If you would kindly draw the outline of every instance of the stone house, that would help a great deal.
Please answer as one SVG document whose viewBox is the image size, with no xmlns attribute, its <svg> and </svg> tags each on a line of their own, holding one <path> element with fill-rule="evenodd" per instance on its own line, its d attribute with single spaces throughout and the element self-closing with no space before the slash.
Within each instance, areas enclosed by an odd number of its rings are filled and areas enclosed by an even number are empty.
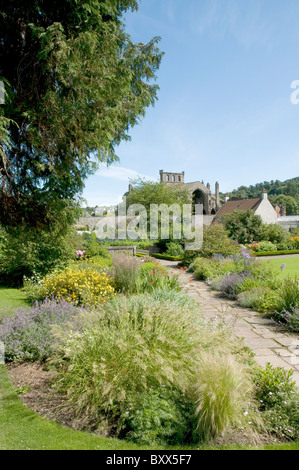
<svg viewBox="0 0 299 470">
<path fill-rule="evenodd" d="M 223 215 L 232 213 L 237 210 L 244 211 L 252 210 L 256 215 L 260 216 L 263 222 L 267 224 L 276 224 L 278 220 L 278 207 L 274 208 L 270 201 L 269 202 L 267 191 L 263 190 L 261 197 L 242 199 L 229 199 L 229 195 L 226 195 L 225 202 L 217 212 L 214 218 L 214 222 L 219 222 L 219 220 Z"/>
</svg>

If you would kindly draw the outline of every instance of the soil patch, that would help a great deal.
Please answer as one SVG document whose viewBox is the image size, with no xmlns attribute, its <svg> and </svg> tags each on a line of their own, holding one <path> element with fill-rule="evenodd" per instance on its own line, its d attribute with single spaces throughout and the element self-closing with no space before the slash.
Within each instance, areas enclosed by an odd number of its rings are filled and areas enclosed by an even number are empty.
<svg viewBox="0 0 299 470">
<path fill-rule="evenodd" d="M 45 368 L 43 364 L 37 363 L 27 363 L 15 363 L 7 364 L 8 372 L 13 386 L 16 390 L 19 397 L 27 407 L 43 417 L 51 420 L 61 425 L 77 430 L 79 430 L 79 424 L 75 417 L 71 415 L 70 410 L 66 408 L 64 401 L 54 393 L 51 384 L 54 374 L 54 372 Z"/>
</svg>

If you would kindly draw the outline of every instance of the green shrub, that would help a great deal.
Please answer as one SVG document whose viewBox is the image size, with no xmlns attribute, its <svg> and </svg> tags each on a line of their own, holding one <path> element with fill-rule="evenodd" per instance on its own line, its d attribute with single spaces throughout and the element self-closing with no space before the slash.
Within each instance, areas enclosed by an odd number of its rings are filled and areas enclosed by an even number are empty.
<svg viewBox="0 0 299 470">
<path fill-rule="evenodd" d="M 255 245 L 254 246 L 253 251 L 258 252 L 273 252 L 277 251 L 277 245 L 271 242 L 267 241 L 261 241 L 261 242 Z"/>
<path fill-rule="evenodd" d="M 293 371 L 287 371 L 282 368 L 275 368 L 268 363 L 265 369 L 256 371 L 255 379 L 256 387 L 256 398 L 258 401 L 266 427 L 269 431 L 283 438 L 287 438 L 295 440 L 299 439 L 299 399 L 298 392 L 295 381 L 293 379 Z"/>
<path fill-rule="evenodd" d="M 295 248 L 291 240 L 289 240 L 284 242 L 278 243 L 276 244 L 277 248 L 277 251 L 292 250 L 294 248 Z"/>
<path fill-rule="evenodd" d="M 66 226 L 63 231 L 59 225 L 54 226 L 44 230 L 33 229 L 23 226 L 5 232 L 4 240 L 2 246 L 0 262 L 0 281 L 8 285 L 22 285 L 24 276 L 30 277 L 36 274 L 43 276 L 58 267 L 63 267 L 75 258 L 75 252 L 73 248 L 76 232 L 71 228 Z"/>
<path fill-rule="evenodd" d="M 280 281 L 277 276 L 278 274 L 277 270 L 268 262 L 262 262 L 259 260 L 255 260 L 250 266 L 249 271 L 250 269 L 251 278 L 263 285 L 271 287 L 272 286 L 278 287 Z"/>
<path fill-rule="evenodd" d="M 241 292 L 238 296 L 238 301 L 242 307 L 252 308 L 257 311 L 263 313 L 274 313 L 279 303 L 280 298 L 278 293 L 270 288 L 264 287 L 257 287 L 250 290 Z"/>
<path fill-rule="evenodd" d="M 277 224 L 264 224 L 262 230 L 262 240 L 264 240 L 272 243 L 278 245 L 285 245 L 287 250 L 290 243 L 290 234 L 281 226 Z"/>
<path fill-rule="evenodd" d="M 242 284 L 241 289 L 241 293 L 248 292 L 246 291 L 251 291 L 256 288 L 260 288 L 262 284 L 261 283 L 259 280 L 251 278 L 246 278 Z"/>
<path fill-rule="evenodd" d="M 262 240 L 262 236 L 263 224 L 261 217 L 255 214 L 253 210 L 244 211 L 242 210 L 236 210 L 231 213 L 226 214 L 221 217 L 221 221 L 224 225 L 229 235 L 229 237 L 243 244 L 252 242 L 253 240 L 258 241 Z"/>
<path fill-rule="evenodd" d="M 151 255 L 152 258 L 171 261 L 181 261 L 182 257 L 180 256 L 172 256 L 165 254 L 167 253 L 161 254 L 157 254 L 155 253 Z"/>
<path fill-rule="evenodd" d="M 91 234 L 85 234 L 83 247 L 86 252 L 87 257 L 91 257 L 100 256 L 109 259 L 110 255 L 107 249 L 106 249 L 100 245 L 97 241 L 96 234 L 95 232 L 91 232 Z"/>
<path fill-rule="evenodd" d="M 239 248 L 234 241 L 228 239 L 228 235 L 225 229 L 222 224 L 214 224 L 209 227 L 204 226 L 203 235 L 203 243 L 202 247 L 200 251 L 202 257 L 211 258 L 216 254 L 220 254 L 226 257 L 233 255 L 239 252 Z"/>
<path fill-rule="evenodd" d="M 126 417 L 123 422 L 124 434 L 127 439 L 142 445 L 165 445 L 169 444 L 173 445 L 194 440 L 195 418 L 195 413 L 194 406 L 180 390 L 176 390 L 169 387 L 162 386 L 152 389 L 140 396 L 128 406 L 128 411 L 125 412 Z"/>
<path fill-rule="evenodd" d="M 197 280 L 205 280 L 209 279 L 212 280 L 219 277 L 229 273 L 237 272 L 237 268 L 233 261 L 222 261 L 214 260 L 198 257 L 194 262 L 192 266 L 192 270 L 194 271 L 194 275 Z"/>
<path fill-rule="evenodd" d="M 166 247 L 167 249 L 165 254 L 169 256 L 183 256 L 184 252 L 184 248 L 182 246 L 179 242 L 173 242 L 175 241 L 167 243 Z"/>
<path fill-rule="evenodd" d="M 200 251 L 190 250 L 186 251 L 185 251 L 183 256 L 182 256 L 180 265 L 183 266 L 190 267 L 194 262 L 196 258 L 200 256 Z"/>
</svg>

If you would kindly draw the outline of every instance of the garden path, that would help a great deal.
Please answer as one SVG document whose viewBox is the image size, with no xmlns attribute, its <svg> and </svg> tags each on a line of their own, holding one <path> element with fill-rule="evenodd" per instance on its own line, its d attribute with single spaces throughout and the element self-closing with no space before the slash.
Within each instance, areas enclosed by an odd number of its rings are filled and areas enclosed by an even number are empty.
<svg viewBox="0 0 299 470">
<path fill-rule="evenodd" d="M 259 313 L 247 308 L 240 307 L 236 301 L 229 300 L 222 297 L 203 282 L 195 280 L 192 274 L 177 268 L 177 263 L 168 261 L 159 260 L 160 263 L 172 269 L 174 273 L 178 274 L 183 290 L 191 296 L 202 305 L 202 314 L 210 318 L 221 319 L 233 328 L 234 333 L 237 337 L 242 338 L 244 342 L 254 352 L 256 362 L 264 367 L 268 362 L 275 367 L 282 367 L 287 370 L 293 369 L 294 373 L 294 379 L 299 388 L 299 335 L 294 333 L 290 333 L 278 325 L 273 320 L 265 318 Z"/>
</svg>

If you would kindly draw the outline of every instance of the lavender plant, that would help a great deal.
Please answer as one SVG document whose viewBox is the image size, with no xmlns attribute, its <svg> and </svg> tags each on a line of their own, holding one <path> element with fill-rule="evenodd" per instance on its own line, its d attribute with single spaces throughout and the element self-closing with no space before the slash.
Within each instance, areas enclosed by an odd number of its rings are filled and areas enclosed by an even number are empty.
<svg viewBox="0 0 299 470">
<path fill-rule="evenodd" d="M 36 302 L 31 308 L 19 308 L 14 317 L 5 318 L 3 322 L 0 326 L 0 340 L 5 344 L 5 358 L 9 361 L 34 360 L 44 360 L 52 354 L 53 337 L 51 331 L 51 325 L 60 325 L 72 319 L 80 311 L 85 310 L 82 308 L 77 308 L 66 301 L 57 302 L 57 299 L 47 299 L 40 303 Z"/>
<path fill-rule="evenodd" d="M 252 272 L 248 271 L 244 271 L 236 274 L 229 274 L 217 281 L 217 289 L 229 298 L 236 299 L 241 290 L 243 284 L 246 279 L 250 278 Z"/>
</svg>

